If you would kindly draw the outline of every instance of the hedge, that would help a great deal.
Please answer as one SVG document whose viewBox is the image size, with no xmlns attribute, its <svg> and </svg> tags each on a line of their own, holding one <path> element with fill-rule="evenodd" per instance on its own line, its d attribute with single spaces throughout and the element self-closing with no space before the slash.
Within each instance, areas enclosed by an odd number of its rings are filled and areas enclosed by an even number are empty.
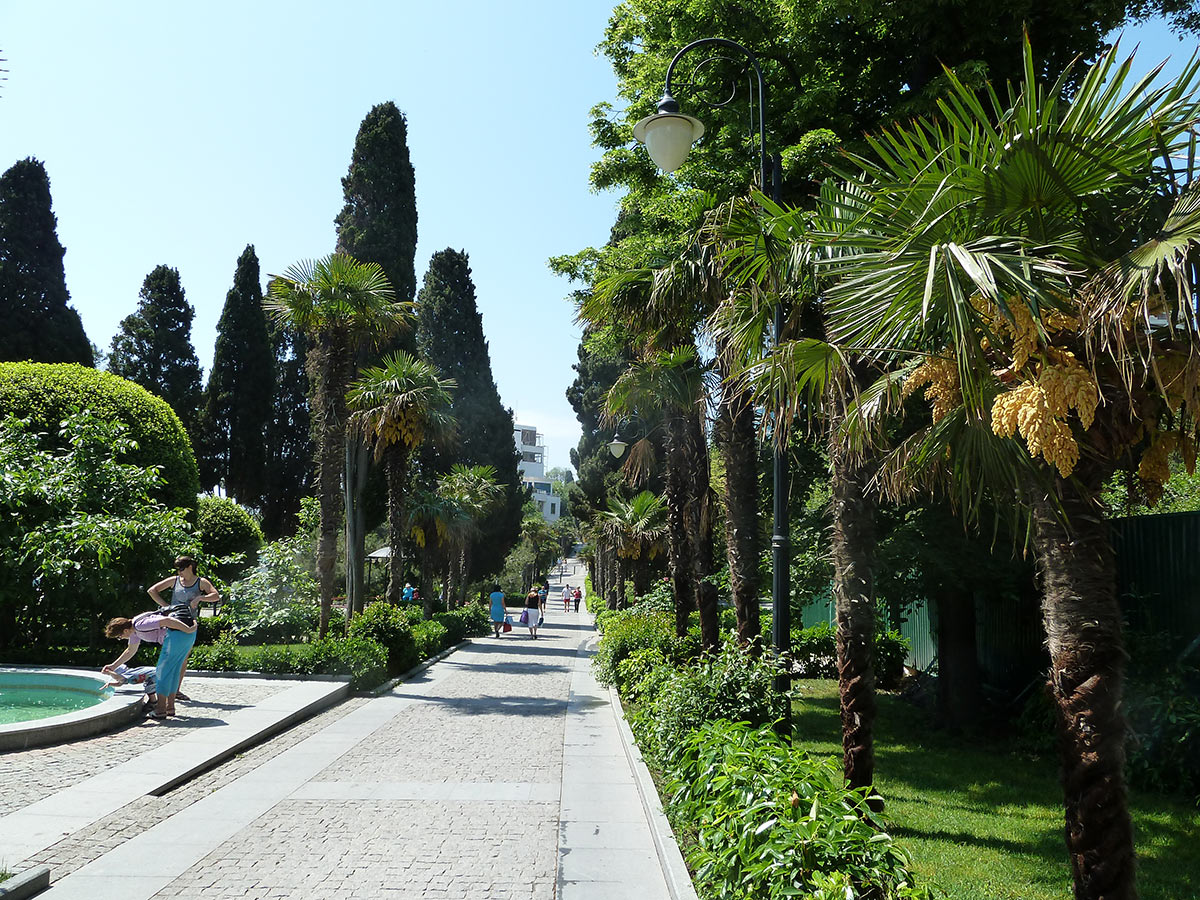
<svg viewBox="0 0 1200 900">
<path fill-rule="evenodd" d="M 75 364 L 55 364 L 11 362 L 0 364 L 0 418 L 10 414 L 30 420 L 36 431 L 57 433 L 59 424 L 67 415 L 89 409 L 100 418 L 124 422 L 139 448 L 128 455 L 128 462 L 143 467 L 160 466 L 165 483 L 155 496 L 170 508 L 194 509 L 199 491 L 199 474 L 191 443 L 177 415 L 166 402 L 138 385 L 114 375 Z"/>
<path fill-rule="evenodd" d="M 218 573 L 222 579 L 228 582 L 234 581 L 255 564 L 258 551 L 265 541 L 260 526 L 246 509 L 230 498 L 201 495 L 196 503 L 198 535 L 203 552 L 210 560 L 240 553 L 244 556 L 243 562 L 218 566 Z"/>
</svg>

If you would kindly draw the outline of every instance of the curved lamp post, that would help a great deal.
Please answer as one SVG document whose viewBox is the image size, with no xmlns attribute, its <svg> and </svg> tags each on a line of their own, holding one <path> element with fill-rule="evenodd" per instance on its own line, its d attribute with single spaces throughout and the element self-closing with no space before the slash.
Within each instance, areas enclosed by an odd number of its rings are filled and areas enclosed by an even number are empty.
<svg viewBox="0 0 1200 900">
<path fill-rule="evenodd" d="M 637 122 L 633 132 L 635 139 L 645 144 L 651 158 L 665 174 L 675 171 L 684 162 L 693 143 L 705 133 L 704 125 L 696 118 L 682 114 L 672 92 L 674 71 L 681 58 L 698 47 L 730 49 L 743 57 L 756 78 L 756 99 L 761 188 L 777 203 L 780 199 L 780 172 L 778 162 L 767 152 L 765 126 L 765 82 L 757 58 L 749 49 L 731 40 L 720 38 L 702 38 L 688 44 L 679 50 L 668 67 L 663 94 L 656 113 Z M 787 450 L 776 442 L 773 458 L 772 611 L 772 645 L 778 655 L 790 652 L 789 557 L 788 485 L 789 477 Z M 785 319 L 783 304 L 776 305 L 773 327 L 775 342 L 779 342 Z M 722 108 L 730 104 L 737 94 L 736 83 L 729 96 L 719 101 L 701 101 L 711 108 Z M 776 688 L 790 690 L 790 674 L 782 671 L 776 678 Z M 716 53 L 697 64 L 694 73 L 707 64 L 732 58 Z M 616 441 L 609 447 L 618 458 L 625 449 L 615 450 Z"/>
</svg>

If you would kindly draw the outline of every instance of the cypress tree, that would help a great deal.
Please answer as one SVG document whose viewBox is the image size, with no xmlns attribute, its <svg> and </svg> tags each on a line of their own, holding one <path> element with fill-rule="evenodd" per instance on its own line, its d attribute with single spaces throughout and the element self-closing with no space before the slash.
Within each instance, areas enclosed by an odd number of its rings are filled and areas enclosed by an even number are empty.
<svg viewBox="0 0 1200 900">
<path fill-rule="evenodd" d="M 459 440 L 454 449 L 426 451 L 432 470 L 446 473 L 454 463 L 493 465 L 505 493 L 504 501 L 483 521 L 472 560 L 471 581 L 496 573 L 519 538 L 524 495 L 518 470 L 518 455 L 514 445 L 512 412 L 503 408 L 492 372 L 467 254 L 449 248 L 433 255 L 417 301 L 417 343 L 419 355 L 435 365 L 442 375 L 456 381 L 452 413 L 458 422 Z"/>
<path fill-rule="evenodd" d="M 70 306 L 63 263 L 65 251 L 57 237 L 48 176 L 42 163 L 31 157 L 16 163 L 0 177 L 0 323 L 0 360 L 15 361 L 28 360 L 47 363 L 72 362 L 90 367 L 94 365 L 92 350 L 77 311 Z"/>
<path fill-rule="evenodd" d="M 375 105 L 360 124 L 348 173 L 342 180 L 345 205 L 336 218 L 337 250 L 363 262 L 379 263 L 391 284 L 398 302 L 411 302 L 415 291 L 415 255 L 417 236 L 415 177 L 407 147 L 407 120 L 392 101 Z M 364 442 L 347 447 L 345 484 L 347 585 L 347 613 L 361 610 L 364 604 L 365 535 L 367 530 L 365 497 L 370 469 L 370 455 Z M 411 332 L 403 329 L 382 350 L 415 350 Z M 365 350 L 357 363 L 360 368 L 374 362 Z"/>
<path fill-rule="evenodd" d="M 273 400 L 265 431 L 267 449 L 262 504 L 262 525 L 265 536 L 272 539 L 293 533 L 301 498 L 312 494 L 314 449 L 312 441 L 308 378 L 305 366 L 309 343 L 303 333 L 275 324 L 270 333 L 275 376 Z"/>
<path fill-rule="evenodd" d="M 259 264 L 253 245 L 248 245 L 239 257 L 232 287 L 229 291 L 218 323 L 213 362 L 204 399 L 204 429 L 208 484 L 223 482 L 228 493 L 242 504 L 258 506 L 263 496 L 265 461 L 263 427 L 271 419 L 274 384 L 273 362 L 274 356 L 262 301 Z"/>
<path fill-rule="evenodd" d="M 348 173 L 343 179 L 344 207 L 335 219 L 337 230 L 337 251 L 349 254 L 361 262 L 375 262 L 380 264 L 393 288 L 397 302 L 412 301 L 416 288 L 415 255 L 417 239 L 417 217 L 414 172 L 408 151 L 406 118 L 392 101 L 375 105 L 360 124 Z"/>
<path fill-rule="evenodd" d="M 176 412 L 191 437 L 196 440 L 201 394 L 201 376 L 199 363 L 191 341 L 191 330 L 195 309 L 186 301 L 178 270 L 159 264 L 146 278 L 140 292 L 137 312 L 123 319 L 118 332 L 113 338 L 109 360 L 109 371 L 136 383 L 164 399 Z"/>
</svg>

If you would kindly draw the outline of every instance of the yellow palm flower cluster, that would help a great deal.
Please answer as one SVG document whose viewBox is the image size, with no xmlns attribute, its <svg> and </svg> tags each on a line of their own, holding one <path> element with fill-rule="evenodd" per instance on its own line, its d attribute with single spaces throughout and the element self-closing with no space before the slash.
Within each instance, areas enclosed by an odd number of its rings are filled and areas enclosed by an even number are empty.
<svg viewBox="0 0 1200 900">
<path fill-rule="evenodd" d="M 1152 435 L 1150 447 L 1142 454 L 1138 469 L 1138 476 L 1148 505 L 1155 506 L 1164 492 L 1164 487 L 1170 476 L 1169 458 L 1171 453 L 1178 445 L 1179 434 L 1172 432 L 1165 433 L 1157 432 Z"/>
<path fill-rule="evenodd" d="M 961 403 L 961 395 L 958 366 L 955 360 L 942 357 L 925 357 L 924 361 L 909 374 L 902 387 L 902 397 L 907 398 L 923 385 L 927 385 L 924 392 L 924 398 L 931 403 L 933 421 L 938 422 Z"/>
<path fill-rule="evenodd" d="M 1084 429 L 1091 427 L 1099 400 L 1098 387 L 1092 374 L 1077 362 L 1069 352 L 1054 351 L 1049 362 L 1042 364 L 1038 376 L 997 397 L 991 411 L 992 430 L 997 436 L 1010 437 L 1019 432 L 1026 442 L 1028 451 L 1033 458 L 1041 454 L 1064 478 L 1071 474 L 1079 460 L 1079 447 L 1066 420 L 1071 409 L 1075 410 Z"/>
<path fill-rule="evenodd" d="M 386 446 L 402 443 L 409 448 L 415 448 L 421 444 L 424 433 L 423 425 L 419 416 L 403 413 L 396 418 L 389 418 L 382 420 L 376 430 L 376 438 Z"/>
<path fill-rule="evenodd" d="M 1014 296 L 1008 299 L 1005 304 L 1009 315 L 1003 314 L 997 305 L 981 297 L 974 298 L 973 305 L 983 316 L 987 327 L 1000 338 L 1006 339 L 1011 343 L 1012 371 L 1016 372 L 1022 369 L 1037 352 L 1040 336 L 1038 324 L 1026 303 L 1019 297 Z M 1041 330 L 1050 335 L 1065 331 L 1074 333 L 1078 328 L 1078 320 L 1058 310 L 1050 309 L 1041 314 Z M 985 338 L 980 342 L 984 350 L 990 349 L 990 342 Z"/>
</svg>

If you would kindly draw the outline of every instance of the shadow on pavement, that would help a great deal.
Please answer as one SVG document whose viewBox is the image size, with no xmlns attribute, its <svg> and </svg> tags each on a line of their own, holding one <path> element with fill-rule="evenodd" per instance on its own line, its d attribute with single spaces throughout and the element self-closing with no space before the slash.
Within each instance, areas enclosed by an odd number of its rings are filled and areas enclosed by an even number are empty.
<svg viewBox="0 0 1200 900">
<path fill-rule="evenodd" d="M 450 698 L 419 695 L 406 695 L 409 699 L 426 701 L 439 704 L 451 712 L 466 716 L 499 714 L 524 717 L 543 716 L 564 716 L 567 709 L 567 698 L 544 698 L 515 695 L 483 696 L 468 698 Z"/>
</svg>

